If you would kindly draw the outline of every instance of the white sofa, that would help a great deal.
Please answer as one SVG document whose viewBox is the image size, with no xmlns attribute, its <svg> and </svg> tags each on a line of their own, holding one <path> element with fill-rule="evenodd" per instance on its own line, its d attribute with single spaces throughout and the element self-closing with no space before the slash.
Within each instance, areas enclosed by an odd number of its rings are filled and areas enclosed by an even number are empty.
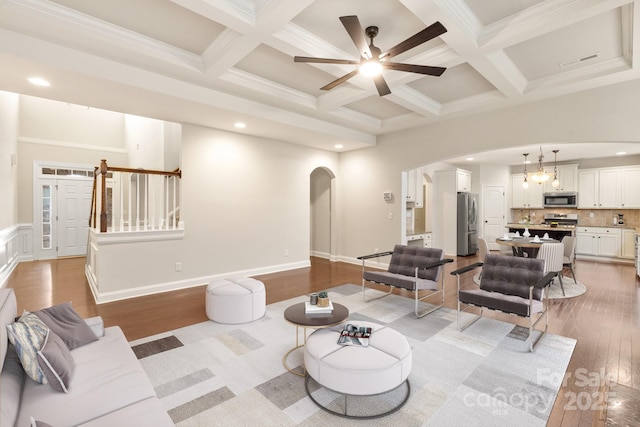
<svg viewBox="0 0 640 427">
<path fill-rule="evenodd" d="M 67 393 L 57 391 L 47 384 L 38 384 L 27 376 L 22 368 L 14 347 L 9 342 L 5 325 L 13 323 L 16 316 L 17 306 L 13 289 L 0 289 L 0 398 L 0 427 L 30 427 L 32 418 L 41 423 L 55 427 L 72 426 L 174 426 L 173 422 L 159 401 L 149 380 L 119 327 L 104 328 L 100 317 L 85 320 L 99 339 L 70 351 L 75 365 L 75 370 Z"/>
</svg>

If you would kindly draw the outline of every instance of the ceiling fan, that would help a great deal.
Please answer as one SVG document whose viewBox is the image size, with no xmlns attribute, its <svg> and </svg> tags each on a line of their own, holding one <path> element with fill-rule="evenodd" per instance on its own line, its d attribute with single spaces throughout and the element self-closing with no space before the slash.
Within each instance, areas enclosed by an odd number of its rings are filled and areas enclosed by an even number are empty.
<svg viewBox="0 0 640 427">
<path fill-rule="evenodd" d="M 442 67 L 427 66 L 389 62 L 388 59 L 439 36 L 448 30 L 438 21 L 398 44 L 390 49 L 383 52 L 373 44 L 373 39 L 378 35 L 378 26 L 369 26 L 364 31 L 357 16 L 344 16 L 339 18 L 349 35 L 360 52 L 360 60 L 348 60 L 294 56 L 294 62 L 341 64 L 350 64 L 359 65 L 355 70 L 341 77 L 322 87 L 321 90 L 329 90 L 347 81 L 359 72 L 363 74 L 372 76 L 378 92 L 381 97 L 392 93 L 381 73 L 384 68 L 393 70 L 410 72 L 435 76 L 440 76 L 447 69 Z M 365 34 L 371 40 L 369 45 L 366 40 Z"/>
</svg>

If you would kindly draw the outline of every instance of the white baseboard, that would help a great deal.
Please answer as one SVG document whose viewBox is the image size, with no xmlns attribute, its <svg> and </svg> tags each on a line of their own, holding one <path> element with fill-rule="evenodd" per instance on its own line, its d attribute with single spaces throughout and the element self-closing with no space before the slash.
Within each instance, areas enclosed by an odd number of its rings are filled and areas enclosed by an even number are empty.
<svg viewBox="0 0 640 427">
<path fill-rule="evenodd" d="M 631 265 L 635 264 L 635 260 L 633 259 L 620 258 L 604 257 L 600 256 L 582 255 L 576 254 L 576 260 L 585 261 L 591 261 L 609 263 L 627 264 L 631 264 Z"/>
<path fill-rule="evenodd" d="M 382 257 L 378 259 L 387 259 L 387 262 L 382 262 L 374 260 L 376 259 L 371 259 L 366 261 L 366 267 L 383 269 L 387 270 L 389 266 L 390 256 Z M 362 260 L 355 258 L 342 256 L 338 256 L 334 261 L 338 261 L 356 265 L 362 266 Z"/>
<path fill-rule="evenodd" d="M 326 259 L 331 259 L 332 255 L 329 253 L 317 251 L 312 251 L 314 250 L 310 251 L 310 256 Z"/>
<path fill-rule="evenodd" d="M 184 289 L 193 287 L 206 285 L 213 280 L 230 277 L 236 277 L 240 276 L 247 277 L 284 271 L 300 268 L 309 267 L 310 261 L 301 261 L 292 263 L 269 266 L 232 272 L 218 274 L 187 279 L 178 281 L 166 282 L 140 287 L 108 292 L 99 292 L 99 288 L 94 275 L 89 266 L 85 266 L 85 274 L 89 283 L 96 304 L 100 304 L 138 297 Z"/>
</svg>

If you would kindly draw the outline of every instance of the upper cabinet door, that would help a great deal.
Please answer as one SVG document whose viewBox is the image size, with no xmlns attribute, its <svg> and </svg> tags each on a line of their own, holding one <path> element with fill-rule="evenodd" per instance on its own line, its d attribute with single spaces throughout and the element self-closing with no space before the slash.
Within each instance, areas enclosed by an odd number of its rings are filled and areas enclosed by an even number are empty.
<svg viewBox="0 0 640 427">
<path fill-rule="evenodd" d="M 570 165 L 561 165 L 557 166 L 558 179 L 559 183 L 558 188 L 553 188 L 552 183 L 553 177 L 545 183 L 545 192 L 569 192 L 578 191 L 578 165 L 574 164 Z"/>
<path fill-rule="evenodd" d="M 619 208 L 618 185 L 618 172 L 617 168 L 612 170 L 599 170 L 598 191 L 598 197 L 599 199 L 598 208 Z"/>
<path fill-rule="evenodd" d="M 511 208 L 533 208 L 538 209 L 543 207 L 543 199 L 544 185 L 538 184 L 529 179 L 529 186 L 526 190 L 522 187 L 523 179 L 523 174 L 513 174 L 511 177 Z"/>
<path fill-rule="evenodd" d="M 471 174 L 469 171 L 459 170 L 456 172 L 457 178 L 457 192 L 471 192 Z"/>
<path fill-rule="evenodd" d="M 632 168 L 626 168 L 621 170 L 621 207 L 627 209 L 636 209 L 640 208 L 640 191 L 638 191 L 638 184 L 640 181 L 640 167 L 636 167 Z"/>
<path fill-rule="evenodd" d="M 584 170 L 579 172 L 578 183 L 578 207 L 580 208 L 591 209 L 598 208 L 598 199 L 597 195 L 598 187 L 598 170 Z"/>
<path fill-rule="evenodd" d="M 620 207 L 619 190 L 619 173 L 618 169 L 591 169 L 579 171 L 578 188 L 578 207 L 588 209 L 599 209 L 612 208 L 616 209 Z"/>
</svg>

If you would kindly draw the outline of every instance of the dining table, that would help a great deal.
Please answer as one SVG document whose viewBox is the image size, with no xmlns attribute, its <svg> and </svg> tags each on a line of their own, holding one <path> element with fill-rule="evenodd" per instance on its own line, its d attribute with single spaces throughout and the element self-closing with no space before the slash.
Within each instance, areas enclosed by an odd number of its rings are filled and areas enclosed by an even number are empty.
<svg viewBox="0 0 640 427">
<path fill-rule="evenodd" d="M 496 239 L 496 243 L 501 245 L 510 246 L 512 249 L 514 256 L 518 256 L 522 257 L 526 256 L 535 258 L 540 248 L 543 243 L 560 243 L 560 241 L 552 238 L 541 238 L 517 236 L 510 236 L 508 237 L 501 237 Z"/>
</svg>

